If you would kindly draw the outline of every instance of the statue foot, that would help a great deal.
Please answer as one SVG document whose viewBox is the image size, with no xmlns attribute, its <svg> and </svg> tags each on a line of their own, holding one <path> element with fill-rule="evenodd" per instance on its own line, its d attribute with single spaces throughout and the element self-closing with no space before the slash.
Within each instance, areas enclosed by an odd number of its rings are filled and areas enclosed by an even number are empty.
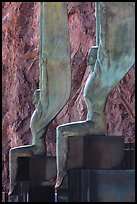
<svg viewBox="0 0 137 204">
<path fill-rule="evenodd" d="M 64 179 L 67 174 L 67 172 L 63 170 L 61 171 L 57 174 L 56 184 L 55 185 L 55 190 L 57 190 L 61 185 Z"/>
<path fill-rule="evenodd" d="M 8 191 L 8 196 L 10 196 L 16 194 L 17 186 L 17 182 L 15 181 L 13 185 L 10 185 L 9 192 Z"/>
<path fill-rule="evenodd" d="M 12 192 L 13 191 L 9 191 L 8 194 L 8 196 L 11 196 Z"/>
</svg>

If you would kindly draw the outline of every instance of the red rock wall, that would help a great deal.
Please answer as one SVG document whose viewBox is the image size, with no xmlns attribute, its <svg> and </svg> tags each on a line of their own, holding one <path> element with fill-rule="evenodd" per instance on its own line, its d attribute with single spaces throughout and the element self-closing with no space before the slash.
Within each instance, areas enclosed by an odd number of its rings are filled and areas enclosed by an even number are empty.
<svg viewBox="0 0 137 204">
<path fill-rule="evenodd" d="M 2 150 L 2 159 L 3 171 L 2 176 L 3 190 L 7 192 L 9 188 L 8 167 L 8 153 L 10 148 L 12 147 L 29 144 L 31 143 L 31 134 L 29 126 L 30 119 L 35 107 L 32 104 L 32 97 L 34 90 L 38 88 L 39 78 L 39 38 L 40 32 L 39 28 L 40 14 L 40 7 L 39 2 L 2 2 L 2 125 L 3 129 Z M 85 119 L 87 110 L 82 96 L 83 90 L 89 71 L 86 67 L 86 58 L 88 50 L 95 44 L 95 29 L 94 2 L 68 2 L 67 5 L 69 22 L 69 26 L 71 50 L 72 74 L 72 87 L 70 99 L 64 108 L 50 125 L 46 137 L 47 149 L 49 155 L 55 155 L 55 130 L 57 126 L 64 123 L 77 121 Z M 125 135 L 125 141 L 131 140 L 130 141 L 134 142 L 135 132 L 135 110 L 134 112 L 135 104 L 135 67 L 133 67 L 127 74 L 117 87 L 113 90 L 108 99 L 105 110 L 106 116 L 106 121 L 108 129 L 108 134 L 113 135 Z"/>
</svg>

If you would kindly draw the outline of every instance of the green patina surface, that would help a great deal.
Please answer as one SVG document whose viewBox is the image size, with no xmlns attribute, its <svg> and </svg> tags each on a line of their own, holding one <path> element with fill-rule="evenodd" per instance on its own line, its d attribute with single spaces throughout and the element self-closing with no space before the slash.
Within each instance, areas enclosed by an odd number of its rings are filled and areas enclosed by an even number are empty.
<svg viewBox="0 0 137 204">
<path fill-rule="evenodd" d="M 33 139 L 34 143 L 38 144 L 41 133 L 51 121 L 60 111 L 66 103 L 70 95 L 71 83 L 71 78 L 70 55 L 70 46 L 68 28 L 68 20 L 66 6 L 66 2 L 41 2 L 41 14 L 40 19 L 41 19 L 40 23 L 41 27 L 40 29 L 41 35 L 40 33 L 41 38 L 40 47 L 40 78 L 39 83 L 40 91 L 37 111 L 33 115 L 31 119 L 30 126 L 32 131 Z"/>
</svg>

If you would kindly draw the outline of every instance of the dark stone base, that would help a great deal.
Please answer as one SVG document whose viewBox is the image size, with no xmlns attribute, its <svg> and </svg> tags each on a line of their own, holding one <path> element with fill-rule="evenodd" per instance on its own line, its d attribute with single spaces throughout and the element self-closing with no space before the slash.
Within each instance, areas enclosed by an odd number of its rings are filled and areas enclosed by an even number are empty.
<svg viewBox="0 0 137 204">
<path fill-rule="evenodd" d="M 31 157 L 19 157 L 18 160 L 18 173 L 17 178 L 18 176 L 18 181 L 32 181 L 36 183 L 39 183 L 45 181 L 51 180 L 56 178 L 56 157 L 40 156 L 33 156 Z"/>
<path fill-rule="evenodd" d="M 69 148 L 68 169 L 68 176 L 64 180 L 61 186 L 57 192 L 57 201 L 60 202 L 117 202 L 134 202 L 135 198 L 135 148 L 133 143 L 124 143 L 123 137 L 119 136 L 93 136 L 79 137 L 70 137 L 69 142 L 70 150 Z"/>
<path fill-rule="evenodd" d="M 22 157 L 18 158 L 18 167 L 17 184 L 12 195 L 9 196 L 9 202 L 54 202 L 55 200 L 55 190 L 54 190 L 56 174 L 56 161 L 55 157 L 37 156 L 34 156 L 30 157 Z"/>
<path fill-rule="evenodd" d="M 31 186 L 29 182 L 22 182 L 18 183 L 18 195 L 13 195 L 9 196 L 8 201 L 9 202 L 54 202 L 55 200 L 55 195 L 54 186 L 41 186 L 39 185 L 35 186 Z M 24 187 L 30 187 L 28 188 L 24 189 L 26 188 Z"/>
<path fill-rule="evenodd" d="M 70 170 L 69 173 L 68 177 L 69 181 L 68 192 L 68 201 L 71 202 L 135 202 L 135 171 L 133 170 L 97 170 L 85 169 L 81 169 L 79 170 Z"/>
<path fill-rule="evenodd" d="M 45 187 L 41 186 L 35 186 L 35 187 L 31 189 L 29 197 L 29 202 L 54 202 L 55 200 L 55 195 L 54 186 L 43 186 Z"/>
<path fill-rule="evenodd" d="M 135 158 L 134 147 L 132 149 L 128 143 L 124 145 L 124 141 L 122 136 L 93 136 L 77 137 L 69 137 L 69 152 L 67 164 L 68 164 L 68 176 L 66 176 L 61 186 L 57 192 L 57 202 L 135 202 L 135 172 L 134 168 L 135 163 L 134 156 Z M 29 157 L 23 157 L 19 158 L 18 162 L 18 174 L 17 178 L 18 182 L 13 194 L 8 198 L 8 202 L 55 202 L 55 189 L 54 191 L 55 182 L 50 181 L 56 178 L 56 157 L 37 156 Z"/>
<path fill-rule="evenodd" d="M 67 169 L 81 168 L 98 169 L 106 169 L 115 168 L 119 166 L 120 165 L 124 155 L 124 138 L 123 136 L 119 136 L 99 135 L 89 135 L 82 137 L 83 136 L 75 137 L 69 137 L 68 141 L 69 147 L 68 157 L 67 164 Z"/>
</svg>

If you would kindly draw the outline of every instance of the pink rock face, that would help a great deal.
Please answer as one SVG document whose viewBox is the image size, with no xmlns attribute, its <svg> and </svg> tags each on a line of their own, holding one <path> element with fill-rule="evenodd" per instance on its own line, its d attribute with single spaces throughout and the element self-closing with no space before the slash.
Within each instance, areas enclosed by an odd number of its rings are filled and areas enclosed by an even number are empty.
<svg viewBox="0 0 137 204">
<path fill-rule="evenodd" d="M 22 145 L 30 144 L 32 138 L 29 125 L 31 116 L 34 109 L 32 102 L 32 97 L 34 90 L 38 88 L 39 84 L 39 49 L 40 31 L 39 27 L 40 15 L 40 6 L 39 2 L 2 2 L 2 106 L 2 124 L 3 130 L 2 149 L 3 153 L 2 158 L 3 171 L 2 175 L 3 191 L 8 192 L 9 187 L 8 168 L 8 153 L 10 148 Z M 49 126 L 45 141 L 47 148 L 48 155 L 55 155 L 55 144 L 56 140 L 55 135 L 55 131 L 57 126 L 65 123 L 78 121 L 86 119 L 87 110 L 83 98 L 83 89 L 89 73 L 86 63 L 86 59 L 88 51 L 95 43 L 95 13 L 94 2 L 67 2 L 71 51 L 72 75 L 72 87 L 70 99 L 63 109 Z M 133 66 L 127 74 L 119 84 L 112 92 L 108 98 L 105 110 L 107 127 L 109 135 L 124 135 L 127 142 L 129 140 L 134 142 L 135 132 L 135 110 L 135 68 Z"/>
</svg>

